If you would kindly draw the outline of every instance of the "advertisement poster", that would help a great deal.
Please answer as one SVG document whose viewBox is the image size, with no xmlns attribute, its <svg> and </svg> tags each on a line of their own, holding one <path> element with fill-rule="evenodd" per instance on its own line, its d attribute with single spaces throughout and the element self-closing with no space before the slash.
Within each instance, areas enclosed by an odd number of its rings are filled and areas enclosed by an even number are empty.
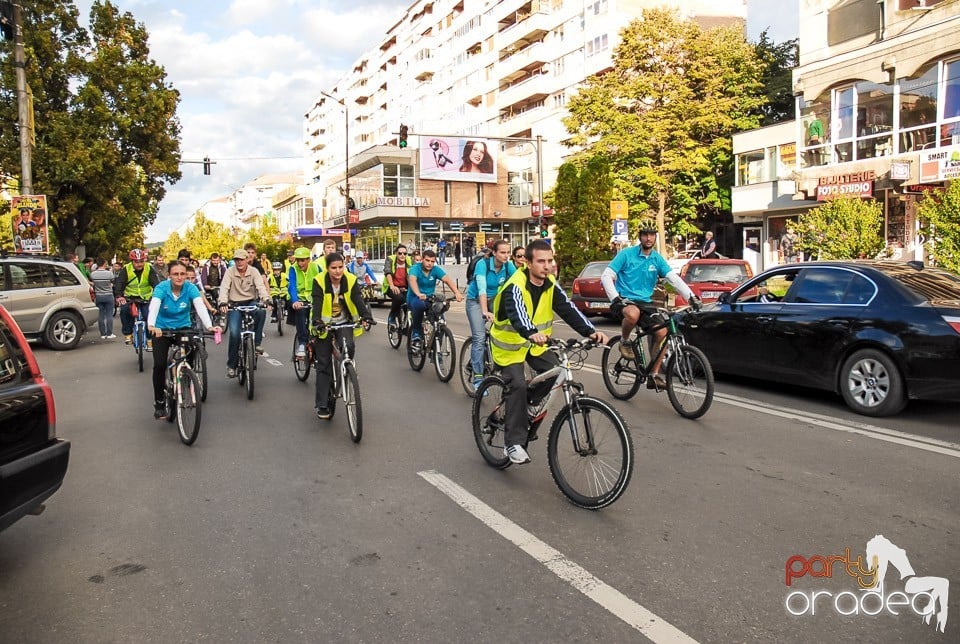
<svg viewBox="0 0 960 644">
<path fill-rule="evenodd" d="M 38 253 L 49 253 L 48 226 L 48 216 L 45 195 L 21 195 L 12 197 L 11 205 L 14 246 L 15 252 Z"/>
<path fill-rule="evenodd" d="M 496 155 L 498 150 L 496 142 L 478 138 L 436 137 L 425 137 L 420 140 L 423 144 L 419 151 L 420 178 L 437 180 L 493 183 L 497 183 L 497 166 Z"/>
<path fill-rule="evenodd" d="M 920 183 L 938 182 L 946 180 L 955 180 L 960 178 L 960 146 L 949 146 L 932 151 L 923 151 L 920 155 Z"/>
</svg>

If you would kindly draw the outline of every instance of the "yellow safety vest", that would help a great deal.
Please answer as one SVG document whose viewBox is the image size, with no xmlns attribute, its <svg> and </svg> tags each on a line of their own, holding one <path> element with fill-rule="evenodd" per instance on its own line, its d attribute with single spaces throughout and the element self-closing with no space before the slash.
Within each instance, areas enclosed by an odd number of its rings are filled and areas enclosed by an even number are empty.
<svg viewBox="0 0 960 644">
<path fill-rule="evenodd" d="M 286 275 L 282 274 L 276 275 L 271 272 L 268 276 L 268 282 L 270 289 L 271 296 L 282 296 L 286 291 L 287 284 Z"/>
<path fill-rule="evenodd" d="M 384 269 L 384 276 L 382 286 L 382 292 L 385 293 L 389 290 L 390 285 L 387 278 L 387 273 L 391 274 L 395 272 L 397 255 L 391 255 L 386 258 Z M 407 268 L 408 284 L 409 282 L 409 270 L 412 266 L 412 260 L 409 254 L 407 254 L 405 263 Z"/>
<path fill-rule="evenodd" d="M 490 332 L 493 358 L 497 365 L 503 367 L 524 362 L 528 352 L 535 356 L 541 355 L 547 350 L 545 346 L 538 346 L 528 341 L 514 329 L 508 319 L 500 318 L 501 300 L 508 287 L 515 285 L 519 288 L 522 295 L 525 308 L 528 313 L 532 312 L 531 319 L 538 331 L 549 337 L 552 333 L 554 315 L 552 303 L 555 281 L 552 275 L 546 277 L 547 287 L 541 296 L 535 311 L 533 311 L 533 300 L 527 288 L 527 269 L 520 269 L 515 272 L 500 289 L 494 301 L 494 312 L 495 318 Z"/>
<path fill-rule="evenodd" d="M 328 273 L 324 272 L 316 276 L 315 280 L 320 286 L 324 294 L 321 307 L 320 318 L 326 325 L 332 321 L 332 307 L 333 299 L 332 286 L 329 281 Z M 359 313 L 351 297 L 352 290 L 357 279 L 354 275 L 345 271 L 341 280 L 341 293 L 350 317 L 355 321 L 359 319 Z M 363 327 L 354 328 L 354 335 L 359 337 L 363 332 Z M 324 330 L 318 337 L 327 338 L 328 331 Z"/>
<path fill-rule="evenodd" d="M 153 268 L 146 262 L 139 278 L 136 275 L 132 263 L 127 263 L 125 267 L 127 276 L 127 281 L 124 292 L 124 297 L 133 297 L 148 300 L 152 297 L 153 288 L 149 282 L 150 273 Z"/>
<path fill-rule="evenodd" d="M 298 300 L 305 303 L 309 303 L 310 295 L 310 287 L 309 268 L 305 271 L 300 270 L 299 265 L 297 264 L 293 266 L 295 273 L 296 287 Z"/>
</svg>

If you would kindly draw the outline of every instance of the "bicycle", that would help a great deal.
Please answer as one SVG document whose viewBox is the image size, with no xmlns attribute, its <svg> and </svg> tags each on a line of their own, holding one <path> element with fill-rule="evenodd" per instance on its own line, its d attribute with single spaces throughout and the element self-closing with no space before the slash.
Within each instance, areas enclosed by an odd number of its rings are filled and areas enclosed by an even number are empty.
<svg viewBox="0 0 960 644">
<path fill-rule="evenodd" d="M 283 336 L 283 327 L 285 322 L 287 301 L 286 297 L 278 295 L 273 297 L 273 303 L 276 319 L 278 335 L 281 337 Z"/>
<path fill-rule="evenodd" d="M 232 305 L 228 308 L 239 311 L 241 315 L 241 324 L 240 341 L 238 349 L 237 375 L 239 384 L 245 387 L 247 399 L 252 400 L 254 396 L 254 373 L 256 369 L 257 357 L 255 342 L 255 333 L 256 321 L 254 313 L 264 307 L 258 303 L 251 305 Z"/>
<path fill-rule="evenodd" d="M 634 328 L 628 340 L 634 351 L 634 359 L 625 358 L 620 354 L 618 345 L 623 339 L 619 336 L 612 338 L 602 358 L 602 373 L 604 384 L 611 395 L 620 400 L 627 400 L 636 394 L 642 383 L 648 380 L 652 366 L 662 357 L 665 368 L 665 387 L 671 404 L 678 414 L 689 419 L 696 419 L 705 414 L 712 404 L 714 393 L 714 377 L 710 363 L 701 350 L 687 343 L 676 327 L 675 315 L 660 307 L 655 314 L 657 321 L 643 332 L 638 326 Z M 667 328 L 668 335 L 648 362 L 644 363 L 643 338 L 662 328 Z M 653 387 L 657 392 L 661 390 L 652 379 Z M 625 299 L 625 304 L 638 304 Z M 611 355 L 617 356 L 616 360 L 610 360 Z"/>
<path fill-rule="evenodd" d="M 127 298 L 127 302 L 136 309 L 136 316 L 132 336 L 134 349 L 137 355 L 138 367 L 139 372 L 143 372 L 144 368 L 144 359 L 143 354 L 148 345 L 147 322 L 148 310 L 149 302 L 139 298 Z"/>
<path fill-rule="evenodd" d="M 313 348 L 312 343 L 307 342 L 305 348 L 305 355 L 297 357 L 297 350 L 299 343 L 298 339 L 295 334 L 291 358 L 296 376 L 299 381 L 304 382 L 308 379 L 311 370 Z M 311 304 L 302 301 L 302 307 L 298 310 L 294 308 L 294 315 L 301 315 L 308 316 L 311 309 Z"/>
<path fill-rule="evenodd" d="M 474 377 L 473 367 L 471 357 L 473 341 L 472 335 L 465 339 L 461 348 L 459 360 L 460 366 L 459 372 L 462 386 L 466 394 L 471 397 L 475 397 L 476 391 L 473 381 Z M 488 320 L 485 325 L 483 360 L 483 376 L 486 377 L 494 374 L 496 369 L 492 356 L 492 351 L 490 341 L 490 327 L 491 323 Z"/>
<path fill-rule="evenodd" d="M 411 323 L 409 306 L 405 299 L 400 308 L 400 312 L 396 319 L 392 320 L 388 320 L 387 333 L 388 342 L 391 347 L 396 350 L 401 346 L 404 337 L 408 337 L 410 331 Z"/>
<path fill-rule="evenodd" d="M 547 408 L 559 389 L 565 404 L 555 417 L 548 434 L 547 457 L 551 474 L 560 491 L 574 504 L 582 508 L 596 510 L 612 504 L 625 492 L 631 478 L 634 464 L 634 451 L 631 434 L 623 417 L 606 401 L 586 395 L 582 384 L 573 380 L 573 371 L 582 367 L 588 351 L 598 345 L 591 340 L 563 340 L 550 339 L 546 346 L 560 358 L 558 365 L 527 380 L 528 389 L 556 377 L 556 381 L 548 394 L 537 405 L 528 405 L 529 428 L 527 442 L 536 440 L 539 426 L 545 418 Z M 495 469 L 505 469 L 512 464 L 504 452 L 505 420 L 504 380 L 499 374 L 485 378 L 478 387 L 472 409 L 472 426 L 476 443 L 485 461 Z M 572 441 L 565 447 L 561 446 L 561 436 L 566 428 Z"/>
<path fill-rule="evenodd" d="M 173 340 L 168 359 L 164 391 L 165 415 L 168 422 L 176 420 L 181 442 L 187 445 L 192 445 L 198 437 L 201 419 L 201 408 L 203 397 L 199 378 L 190 365 L 192 356 L 200 350 L 201 334 L 191 329 L 164 331 L 162 335 Z"/>
<path fill-rule="evenodd" d="M 201 401 L 206 401 L 208 388 L 207 352 L 205 339 L 206 335 L 195 326 L 194 331 L 198 340 L 198 345 L 195 351 L 191 352 L 190 363 L 191 368 L 197 376 L 200 386 Z M 194 323 L 199 325 L 199 322 Z"/>
<path fill-rule="evenodd" d="M 421 371 L 428 357 L 433 362 L 436 373 L 441 382 L 447 382 L 452 378 L 456 365 L 456 355 L 455 340 L 452 332 L 447 326 L 444 314 L 450 307 L 449 300 L 442 296 L 436 294 L 427 298 L 428 305 L 424 313 L 424 335 L 419 344 L 409 341 L 407 355 L 409 364 L 414 371 Z"/>
<path fill-rule="evenodd" d="M 359 443 L 362 437 L 363 430 L 362 419 L 362 410 L 358 378 L 354 361 L 349 354 L 346 339 L 334 334 L 332 355 L 333 359 L 333 367 L 328 402 L 331 420 L 336 410 L 335 402 L 338 397 L 343 400 L 347 415 L 349 432 L 351 439 L 354 443 Z M 362 326 L 364 321 L 335 324 L 329 324 L 313 328 L 321 333 L 324 329 L 330 333 L 339 330 L 353 330 Z M 319 354 L 312 345 L 321 340 L 314 336 L 311 340 L 311 355 L 315 357 Z M 366 324 L 372 326 L 377 323 L 372 320 Z"/>
</svg>

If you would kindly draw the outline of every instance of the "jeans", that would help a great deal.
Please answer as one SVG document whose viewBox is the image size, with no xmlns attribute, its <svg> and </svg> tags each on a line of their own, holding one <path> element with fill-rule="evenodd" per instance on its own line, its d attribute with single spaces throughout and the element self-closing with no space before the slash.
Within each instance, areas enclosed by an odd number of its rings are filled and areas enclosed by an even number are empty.
<svg viewBox="0 0 960 644">
<path fill-rule="evenodd" d="M 315 356 L 316 364 L 316 382 L 315 405 L 316 409 L 329 409 L 330 402 L 329 398 L 331 381 L 333 376 L 333 362 L 332 355 L 334 339 L 339 346 L 341 337 L 346 339 L 347 347 L 350 357 L 354 357 L 355 351 L 354 333 L 352 329 L 339 329 L 329 332 L 326 338 L 317 340 L 315 344 L 316 352 Z"/>
<path fill-rule="evenodd" d="M 527 441 L 529 422 L 527 414 L 527 404 L 537 404 L 548 394 L 556 379 L 551 379 L 537 385 L 535 389 L 528 392 L 524 372 L 524 363 L 517 363 L 501 368 L 501 374 L 504 380 L 505 416 L 505 446 L 524 445 Z M 527 354 L 526 363 L 530 365 L 535 374 L 548 370 L 560 363 L 555 353 L 548 351 L 538 356 Z"/>
<path fill-rule="evenodd" d="M 440 250 L 437 252 L 437 256 L 438 264 L 440 265 L 444 265 L 445 263 L 446 255 L 446 251 L 444 250 Z"/>
<path fill-rule="evenodd" d="M 474 374 L 483 374 L 484 345 L 485 337 L 485 321 L 482 313 L 482 308 L 478 299 L 466 299 L 466 313 L 471 331 L 472 342 L 470 359 Z"/>
<path fill-rule="evenodd" d="M 412 314 L 411 337 L 416 336 L 423 337 L 423 320 L 426 309 L 429 304 L 428 300 L 422 300 L 418 298 L 408 298 L 408 305 Z"/>
<path fill-rule="evenodd" d="M 387 292 L 386 292 L 391 302 L 391 307 L 388 316 L 389 319 L 396 319 L 400 314 L 401 307 L 406 300 L 407 292 L 406 288 L 400 289 L 399 293 L 395 294 L 388 288 Z"/>
<path fill-rule="evenodd" d="M 98 322 L 98 328 L 101 336 L 107 336 L 113 334 L 114 298 L 112 294 L 98 294 L 95 301 L 99 311 Z"/>
<path fill-rule="evenodd" d="M 296 322 L 296 336 L 298 344 L 306 344 L 308 340 L 308 327 L 309 309 L 306 308 L 292 309 Z"/>
<path fill-rule="evenodd" d="M 227 367 L 233 369 L 237 368 L 241 328 L 241 313 L 237 310 L 229 310 L 227 318 L 227 322 L 229 337 Z M 258 346 L 262 343 L 262 331 L 265 321 L 266 313 L 264 309 L 260 308 L 253 314 L 255 319 L 255 345 Z M 253 302 L 247 303 L 234 303 L 239 305 L 252 304 Z"/>
</svg>

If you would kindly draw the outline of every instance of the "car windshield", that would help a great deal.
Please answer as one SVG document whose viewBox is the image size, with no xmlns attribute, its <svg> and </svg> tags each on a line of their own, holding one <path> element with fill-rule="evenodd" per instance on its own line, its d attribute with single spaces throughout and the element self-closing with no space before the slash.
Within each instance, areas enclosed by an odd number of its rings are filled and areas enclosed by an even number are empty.
<svg viewBox="0 0 960 644">
<path fill-rule="evenodd" d="M 928 301 L 933 300 L 960 300 L 960 277 L 946 271 L 933 268 L 925 268 L 920 271 L 906 264 L 901 267 L 886 267 L 884 272 Z"/>
<path fill-rule="evenodd" d="M 606 262 L 602 262 L 598 263 L 593 263 L 589 264 L 584 268 L 579 276 L 581 278 L 595 278 L 600 277 L 607 264 Z"/>
<path fill-rule="evenodd" d="M 746 272 L 744 266 L 740 264 L 709 264 L 705 265 L 696 265 L 692 266 L 688 265 L 688 269 L 683 279 L 688 283 L 707 282 L 741 282 L 746 276 Z"/>
</svg>

